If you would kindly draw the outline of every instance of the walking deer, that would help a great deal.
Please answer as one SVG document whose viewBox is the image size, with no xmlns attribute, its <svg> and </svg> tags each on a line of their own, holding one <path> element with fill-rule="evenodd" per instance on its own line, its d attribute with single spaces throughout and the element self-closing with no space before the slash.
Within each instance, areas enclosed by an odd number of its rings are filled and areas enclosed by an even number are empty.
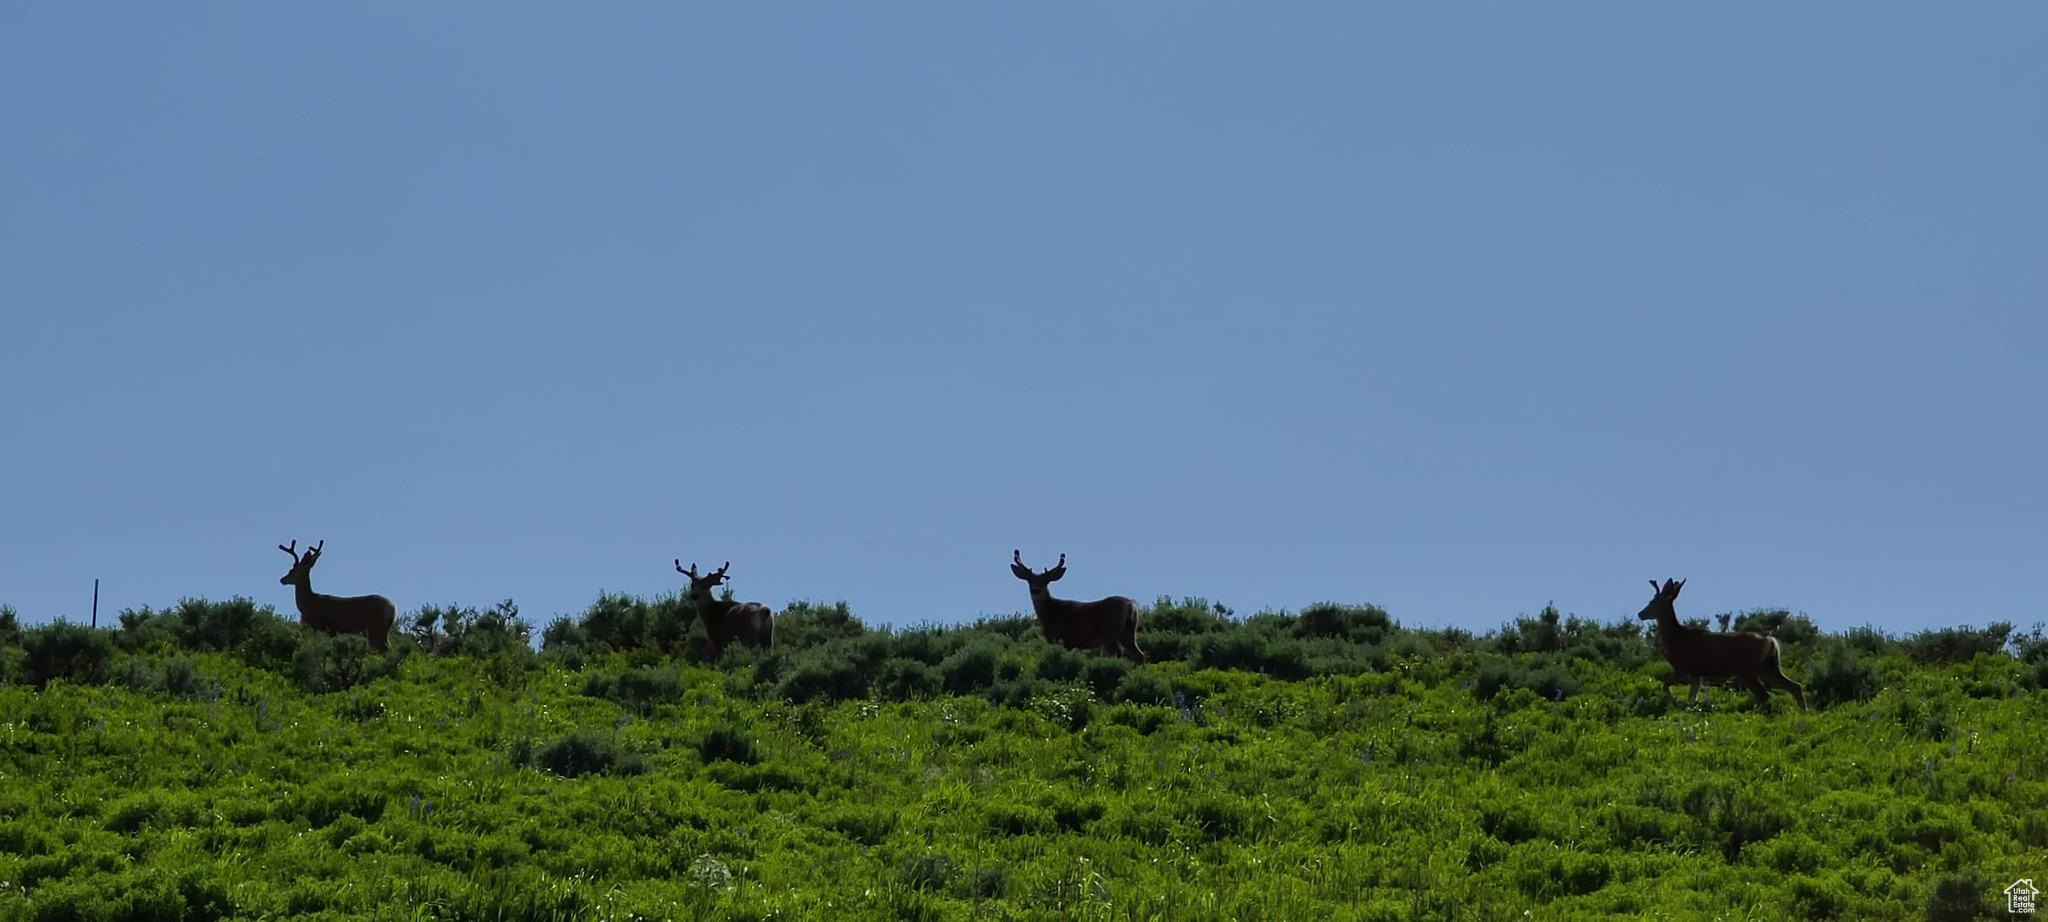
<svg viewBox="0 0 2048 922">
<path fill-rule="evenodd" d="M 302 555 L 297 552 L 295 538 L 289 546 L 281 545 L 277 547 L 291 556 L 294 562 L 291 568 L 280 580 L 281 584 L 295 586 L 295 600 L 303 627 L 332 634 L 357 634 L 367 638 L 372 647 L 381 652 L 389 649 L 389 634 L 396 620 L 395 605 L 387 598 L 380 595 L 341 597 L 315 593 L 310 587 L 310 571 L 319 558 L 324 546 L 324 539 Z"/>
<path fill-rule="evenodd" d="M 1699 681 L 1731 677 L 1737 684 L 1750 690 L 1760 707 L 1768 705 L 1770 686 L 1788 690 L 1802 710 L 1807 709 L 1802 687 L 1782 674 L 1782 650 L 1777 639 L 1761 632 L 1716 632 L 1681 624 L 1675 613 L 1675 601 L 1685 581 L 1668 579 L 1661 586 L 1654 580 L 1650 581 L 1657 594 L 1639 614 L 1639 620 L 1656 620 L 1659 644 L 1676 676 L 1692 681 L 1696 697 Z"/>
<path fill-rule="evenodd" d="M 739 602 L 713 598 L 712 589 L 727 579 L 728 562 L 709 574 L 699 575 L 694 561 L 687 570 L 677 558 L 674 563 L 677 571 L 690 579 L 688 594 L 697 615 L 704 623 L 714 659 L 721 657 L 728 644 L 735 640 L 746 646 L 767 649 L 772 647 L 773 633 L 772 611 L 759 602 Z"/>
<path fill-rule="evenodd" d="M 1013 550 L 1012 574 L 1028 583 L 1034 612 L 1044 635 L 1050 641 L 1072 649 L 1100 648 L 1144 663 L 1147 658 L 1136 642 L 1138 607 L 1132 599 L 1120 595 L 1089 602 L 1057 599 L 1049 595 L 1049 584 L 1062 578 L 1066 571 L 1064 553 L 1053 568 L 1036 573 L 1021 561 L 1021 551 Z"/>
</svg>

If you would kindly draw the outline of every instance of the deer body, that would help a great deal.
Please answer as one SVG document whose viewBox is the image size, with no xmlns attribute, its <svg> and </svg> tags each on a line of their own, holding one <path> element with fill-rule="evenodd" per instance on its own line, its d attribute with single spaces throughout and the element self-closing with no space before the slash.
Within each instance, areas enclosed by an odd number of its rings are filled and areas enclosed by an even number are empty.
<svg viewBox="0 0 2048 922">
<path fill-rule="evenodd" d="M 1102 649 L 1142 663 L 1147 659 L 1135 640 L 1139 613 L 1136 603 L 1128 597 L 1114 596 L 1087 602 L 1057 599 L 1050 595 L 1049 584 L 1063 577 L 1066 570 L 1063 553 L 1054 568 L 1036 573 L 1022 563 L 1020 551 L 1013 550 L 1013 574 L 1028 583 L 1034 614 L 1047 640 L 1070 649 Z"/>
<path fill-rule="evenodd" d="M 290 546 L 278 546 L 295 560 L 292 568 L 280 580 L 281 584 L 295 586 L 295 602 L 300 615 L 300 623 L 306 628 L 332 634 L 357 634 L 365 637 L 374 649 L 382 652 L 389 650 L 389 634 L 396 621 L 395 606 L 389 599 L 380 595 L 341 597 L 315 593 L 310 587 L 310 570 L 317 561 L 324 545 L 324 540 L 302 555 L 297 553 L 295 539 Z"/>
<path fill-rule="evenodd" d="M 1660 646 L 1673 670 L 1673 678 L 1665 680 L 1667 692 L 1674 679 L 1691 682 L 1695 701 L 1701 680 L 1727 678 L 1750 690 L 1760 707 L 1767 704 L 1771 686 L 1788 691 L 1803 711 L 1806 707 L 1802 687 L 1783 674 L 1780 642 L 1767 634 L 1752 632 L 1716 632 L 1681 624 L 1675 613 L 1675 599 L 1684 583 L 1679 580 L 1668 580 L 1661 586 L 1651 580 L 1658 593 L 1639 614 L 1639 619 L 1656 621 Z"/>
<path fill-rule="evenodd" d="M 677 558 L 675 562 L 676 570 L 691 579 L 688 594 L 698 618 L 703 621 L 714 659 L 721 657 L 727 645 L 736 640 L 744 646 L 766 649 L 773 647 L 773 612 L 763 603 L 722 600 L 713 596 L 712 589 L 726 579 L 729 562 L 714 572 L 699 576 L 694 563 L 686 570 Z"/>
</svg>

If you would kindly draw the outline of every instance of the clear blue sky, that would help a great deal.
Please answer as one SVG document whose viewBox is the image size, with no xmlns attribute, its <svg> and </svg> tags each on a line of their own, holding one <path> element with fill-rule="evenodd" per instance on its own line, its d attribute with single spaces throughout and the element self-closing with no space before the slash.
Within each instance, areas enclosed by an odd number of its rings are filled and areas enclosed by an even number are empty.
<svg viewBox="0 0 2048 922">
<path fill-rule="evenodd" d="M 515 598 L 533 623 L 580 610 L 602 589 L 650 595 L 678 588 L 670 559 L 731 565 L 741 599 L 848 601 L 870 623 L 950 622 L 1029 609 L 1010 549 L 1038 567 L 1069 555 L 1063 596 L 1209 596 L 1245 612 L 1328 600 L 1381 603 L 1404 623 L 1488 628 L 1545 604 L 1603 620 L 1634 615 L 1656 577 L 1688 577 L 1681 615 L 1784 605 L 1832 629 L 2041 621 L 2048 545 L 2048 181 L 2048 7 L 2038 3 L 1437 6 L 1395 11 L 1354 4 L 83 4 L 0 5 L 0 597 L 30 621 L 85 617 L 92 579 L 103 579 L 102 610 L 244 594 L 292 612 L 279 542 L 326 540 L 317 590 L 390 595 L 401 608 Z"/>
</svg>

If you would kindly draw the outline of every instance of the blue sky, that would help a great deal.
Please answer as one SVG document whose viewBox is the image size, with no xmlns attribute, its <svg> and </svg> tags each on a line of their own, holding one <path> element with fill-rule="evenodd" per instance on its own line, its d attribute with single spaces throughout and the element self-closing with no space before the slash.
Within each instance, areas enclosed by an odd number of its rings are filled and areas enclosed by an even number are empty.
<svg viewBox="0 0 2048 922">
<path fill-rule="evenodd" d="M 1206 596 L 1247 612 L 1330 600 L 1381 603 L 1404 623 L 1488 628 L 1545 604 L 1608 621 L 1640 609 L 1651 577 L 1688 577 L 1682 615 L 1783 605 L 1836 630 L 1868 622 L 1891 630 L 2048 617 L 2033 580 L 2047 556 L 2047 292 L 2048 8 L 2036 3 L 1440 6 L 1395 11 L 1352 4 L 882 5 L 22 4 L 0 6 L 0 597 L 30 621 L 85 616 L 95 577 L 103 610 L 245 594 L 291 612 L 279 542 L 326 540 L 315 588 L 418 605 L 516 600 L 536 625 L 608 591 L 674 592 L 671 558 L 731 566 L 740 598 L 846 600 L 870 623 L 950 622 L 1029 609 L 1009 551 L 1040 567 L 1068 554 L 1063 596 Z"/>
</svg>

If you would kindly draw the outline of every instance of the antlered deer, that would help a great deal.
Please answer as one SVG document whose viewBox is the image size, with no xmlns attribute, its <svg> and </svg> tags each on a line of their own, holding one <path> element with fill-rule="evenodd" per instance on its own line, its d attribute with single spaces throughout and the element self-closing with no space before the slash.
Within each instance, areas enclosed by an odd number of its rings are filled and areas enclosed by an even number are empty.
<svg viewBox="0 0 2048 922">
<path fill-rule="evenodd" d="M 1143 663 L 1146 659 L 1136 640 L 1138 609 L 1134 600 L 1120 595 L 1089 602 L 1057 599 L 1049 595 L 1049 584 L 1062 578 L 1067 572 L 1063 553 L 1054 567 L 1042 572 L 1034 572 L 1021 561 L 1021 551 L 1013 550 L 1012 574 L 1028 583 L 1034 612 L 1046 639 L 1071 649 L 1101 648 Z"/>
<path fill-rule="evenodd" d="M 713 598 L 712 589 L 726 580 L 729 561 L 715 571 L 700 576 L 694 562 L 686 570 L 677 558 L 674 564 L 677 571 L 690 579 L 688 595 L 698 616 L 704 623 L 714 659 L 720 657 L 728 644 L 735 640 L 746 646 L 766 649 L 772 647 L 773 631 L 772 612 L 766 605 L 756 602 L 739 602 Z"/>
<path fill-rule="evenodd" d="M 310 571 L 319 558 L 324 546 L 324 539 L 302 555 L 296 553 L 296 539 L 288 546 L 277 546 L 293 558 L 294 564 L 280 580 L 281 584 L 295 586 L 295 601 L 300 614 L 300 623 L 307 628 L 333 634 L 356 634 L 364 636 L 377 651 L 389 650 L 389 634 L 396 620 L 395 606 L 389 599 L 380 595 L 341 597 L 314 593 L 310 586 Z"/>
<path fill-rule="evenodd" d="M 1716 632 L 1684 625 L 1677 619 L 1674 603 L 1685 581 L 1667 579 L 1663 585 L 1650 581 L 1657 594 L 1639 614 L 1641 620 L 1656 620 L 1659 643 L 1675 675 L 1692 680 L 1697 694 L 1697 682 L 1702 679 L 1731 678 L 1751 691 L 1760 707 L 1768 704 L 1770 686 L 1788 690 L 1803 711 L 1806 707 L 1802 687 L 1781 672 L 1782 651 L 1779 642 L 1768 634 L 1752 632 Z"/>
</svg>

